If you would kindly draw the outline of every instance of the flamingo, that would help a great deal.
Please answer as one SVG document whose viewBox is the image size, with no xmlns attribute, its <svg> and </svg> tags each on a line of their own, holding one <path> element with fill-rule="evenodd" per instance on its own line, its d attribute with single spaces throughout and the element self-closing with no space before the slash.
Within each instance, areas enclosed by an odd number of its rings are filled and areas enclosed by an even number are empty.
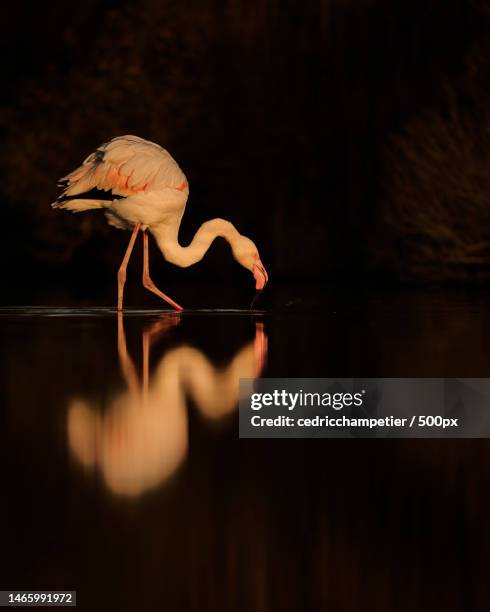
<svg viewBox="0 0 490 612">
<path fill-rule="evenodd" d="M 154 369 L 150 368 L 150 352 L 155 343 L 181 322 L 180 314 L 166 313 L 143 329 L 142 334 L 143 359 L 141 377 L 137 372 L 135 364 L 128 351 L 122 313 L 118 313 L 117 344 L 119 363 L 125 384 L 123 390 L 101 406 L 84 397 L 74 397 L 68 405 L 67 422 L 68 440 L 71 452 L 83 466 L 90 469 L 97 468 L 103 475 L 105 483 L 113 493 L 129 496 L 137 496 L 169 479 L 184 461 L 189 451 L 188 399 L 191 399 L 204 418 L 218 422 L 236 409 L 239 399 L 239 382 L 241 378 L 254 379 L 260 375 L 267 361 L 267 336 L 262 322 L 255 322 L 255 338 L 237 351 L 224 367 L 217 368 L 201 350 L 187 345 L 177 345 L 161 355 Z"/>
<path fill-rule="evenodd" d="M 142 231 L 144 252 L 142 286 L 160 297 L 178 311 L 184 310 L 178 303 L 158 289 L 150 277 L 149 260 L 148 231 L 152 234 L 165 259 L 169 262 L 181 267 L 187 267 L 201 260 L 216 237 L 222 237 L 230 244 L 233 256 L 238 263 L 253 273 L 257 293 L 262 291 L 268 280 L 268 275 L 261 261 L 258 250 L 253 241 L 239 233 L 231 222 L 218 218 L 203 223 L 188 246 L 181 246 L 177 238 L 189 193 L 189 187 L 186 177 L 176 162 L 168 152 L 157 144 L 133 135 L 123 135 L 101 145 L 83 161 L 82 165 L 59 180 L 59 186 L 65 188 L 51 207 L 80 212 L 95 209 L 104 209 L 107 222 L 117 228 L 133 231 L 117 275 L 118 283 L 117 310 L 122 311 L 127 267 L 138 233 Z"/>
</svg>

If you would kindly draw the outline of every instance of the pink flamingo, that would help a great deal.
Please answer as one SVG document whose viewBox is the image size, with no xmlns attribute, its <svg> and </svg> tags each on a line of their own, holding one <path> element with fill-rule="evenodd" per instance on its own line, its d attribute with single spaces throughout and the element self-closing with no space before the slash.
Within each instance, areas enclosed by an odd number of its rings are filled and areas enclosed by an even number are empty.
<svg viewBox="0 0 490 612">
<path fill-rule="evenodd" d="M 217 218 L 203 223 L 188 246 L 182 247 L 178 241 L 178 233 L 189 192 L 189 185 L 183 172 L 168 152 L 157 144 L 132 135 L 126 135 L 115 138 L 99 147 L 85 159 L 82 165 L 59 181 L 64 190 L 52 207 L 78 212 L 94 209 L 104 209 L 108 224 L 121 229 L 132 229 L 131 238 L 118 272 L 118 312 L 123 309 L 123 296 L 127 266 L 139 231 L 142 230 L 144 250 L 143 275 L 143 286 L 157 295 L 177 310 L 183 310 L 181 306 L 158 289 L 150 278 L 148 248 L 148 229 L 153 236 L 167 261 L 181 267 L 187 267 L 201 260 L 216 237 L 223 237 L 230 245 L 234 259 L 253 273 L 257 291 L 262 291 L 269 278 L 260 258 L 257 247 L 252 240 L 240 234 L 229 221 Z"/>
<path fill-rule="evenodd" d="M 118 313 L 118 349 L 119 361 L 125 384 L 124 390 L 108 399 L 102 406 L 88 398 L 78 397 L 69 402 L 67 426 L 69 444 L 72 452 L 82 465 L 93 470 L 96 466 L 102 472 L 105 482 L 112 492 L 135 497 L 155 487 L 172 476 L 183 462 L 189 451 L 188 399 L 192 398 L 193 403 L 203 417 L 209 420 L 219 421 L 236 410 L 239 399 L 239 382 L 241 378 L 254 379 L 261 375 L 267 359 L 267 336 L 262 322 L 255 323 L 255 338 L 244 346 L 222 367 L 216 367 L 201 350 L 185 345 L 177 345 L 163 353 L 154 368 L 150 368 L 150 352 L 153 345 L 181 321 L 181 316 L 166 313 L 142 331 L 142 375 L 138 374 L 135 364 L 128 351 L 122 313 Z"/>
</svg>

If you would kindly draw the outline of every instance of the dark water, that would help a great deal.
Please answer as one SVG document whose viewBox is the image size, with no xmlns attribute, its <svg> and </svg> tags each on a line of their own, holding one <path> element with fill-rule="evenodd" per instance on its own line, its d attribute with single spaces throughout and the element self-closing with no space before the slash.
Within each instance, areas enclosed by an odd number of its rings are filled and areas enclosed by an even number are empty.
<svg viewBox="0 0 490 612">
<path fill-rule="evenodd" d="M 490 377 L 490 293 L 474 291 L 338 292 L 281 301 L 262 312 L 196 311 L 179 315 L 153 310 L 128 311 L 119 320 L 114 310 L 23 307 L 0 309 L 2 367 L 0 394 L 0 445 L 2 456 L 2 519 L 0 589 L 76 589 L 81 610 L 363 610 L 488 610 L 490 444 L 485 440 L 239 440 L 237 412 L 238 378 L 260 376 L 433 376 Z"/>
</svg>

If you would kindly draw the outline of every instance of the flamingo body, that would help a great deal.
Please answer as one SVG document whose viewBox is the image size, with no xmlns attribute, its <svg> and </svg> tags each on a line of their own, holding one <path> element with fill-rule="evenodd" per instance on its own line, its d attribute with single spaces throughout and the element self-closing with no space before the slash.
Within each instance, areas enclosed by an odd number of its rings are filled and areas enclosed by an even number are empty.
<svg viewBox="0 0 490 612">
<path fill-rule="evenodd" d="M 169 153 L 159 145 L 135 136 L 128 135 L 119 137 L 101 145 L 97 150 L 86 158 L 81 166 L 60 180 L 60 185 L 64 185 L 65 189 L 53 207 L 79 212 L 96 208 L 104 208 L 109 223 L 122 229 L 129 229 L 140 222 L 143 229 L 164 221 L 168 216 L 183 213 L 189 192 L 187 180 L 183 172 Z M 93 194 L 99 191 L 92 197 L 86 197 L 86 194 Z"/>
</svg>

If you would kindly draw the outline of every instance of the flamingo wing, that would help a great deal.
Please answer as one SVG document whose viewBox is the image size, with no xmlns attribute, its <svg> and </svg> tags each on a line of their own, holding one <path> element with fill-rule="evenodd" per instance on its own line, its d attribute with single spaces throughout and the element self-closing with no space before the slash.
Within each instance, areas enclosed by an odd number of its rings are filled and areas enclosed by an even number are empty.
<svg viewBox="0 0 490 612">
<path fill-rule="evenodd" d="M 126 197 L 136 194 L 164 188 L 173 188 L 183 191 L 188 189 L 186 177 L 178 165 L 168 152 L 157 144 L 132 135 L 117 137 L 102 145 L 85 159 L 81 166 L 60 180 L 60 185 L 66 186 L 60 198 L 72 197 L 95 189 L 108 192 L 115 196 Z"/>
</svg>

